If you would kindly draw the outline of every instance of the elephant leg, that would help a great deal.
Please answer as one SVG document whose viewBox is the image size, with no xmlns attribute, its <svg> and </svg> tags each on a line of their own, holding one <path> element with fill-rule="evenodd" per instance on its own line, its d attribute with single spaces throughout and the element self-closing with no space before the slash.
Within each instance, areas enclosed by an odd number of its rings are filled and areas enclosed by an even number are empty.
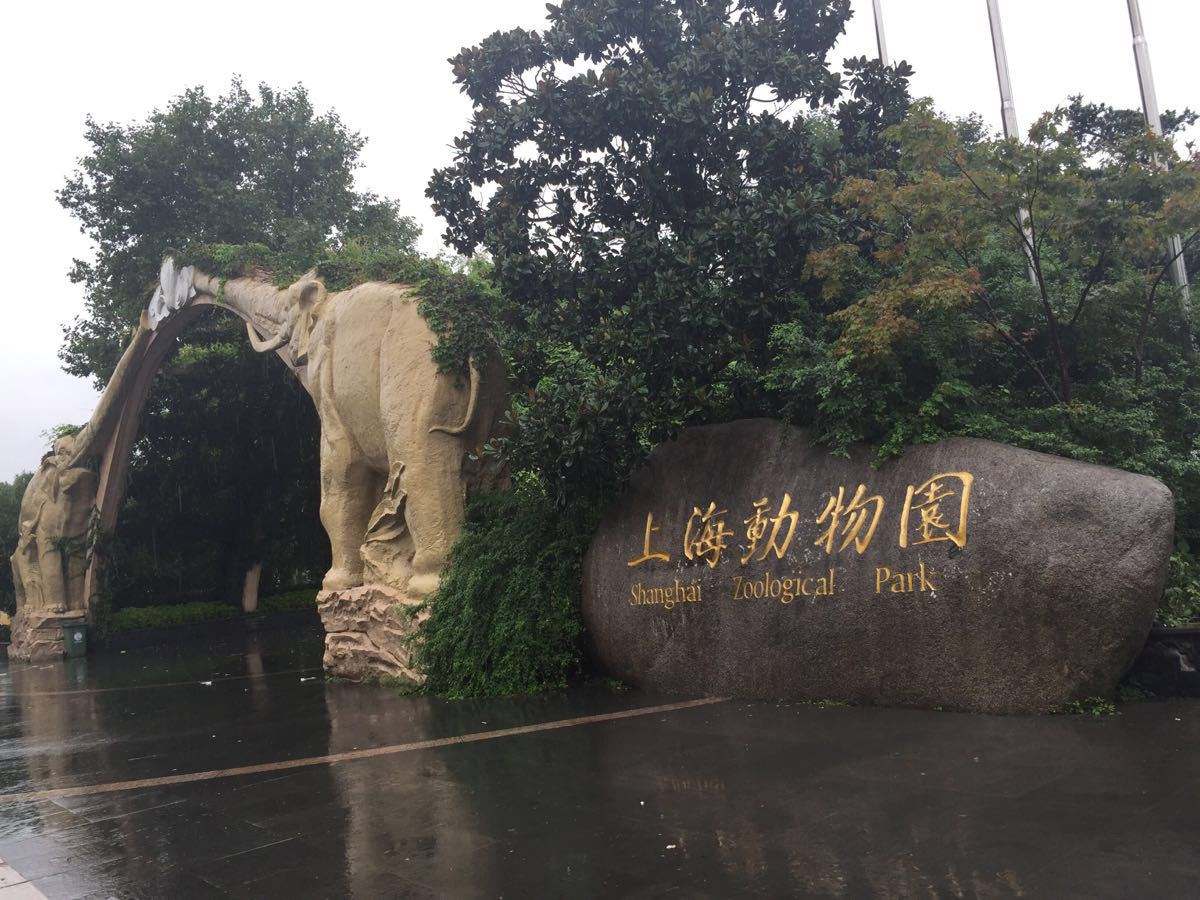
<svg viewBox="0 0 1200 900">
<path fill-rule="evenodd" d="M 349 447 L 349 441 L 321 441 L 321 493 L 320 518 L 330 540 L 332 564 L 323 581 L 323 590 L 341 590 L 361 585 L 363 581 L 363 562 L 360 551 L 367 529 L 370 516 L 379 499 L 380 479 Z"/>
<path fill-rule="evenodd" d="M 42 599 L 42 606 L 50 612 L 64 612 L 68 607 L 67 587 L 64 570 L 63 550 L 59 545 L 58 535 L 43 535 L 39 534 L 37 540 Z"/>
<path fill-rule="evenodd" d="M 19 545 L 17 551 L 12 555 L 10 562 L 13 575 L 15 606 L 17 610 L 23 609 L 28 602 L 26 585 L 27 573 L 27 565 L 23 559 L 24 551 Z"/>
<path fill-rule="evenodd" d="M 409 594 L 423 596 L 436 591 L 451 548 L 461 530 L 464 516 L 465 494 L 461 472 L 461 450 L 453 439 L 430 436 L 437 446 L 412 455 L 417 461 L 407 466 L 403 475 L 407 497 L 405 520 L 414 543 L 413 574 L 408 584 Z"/>
</svg>

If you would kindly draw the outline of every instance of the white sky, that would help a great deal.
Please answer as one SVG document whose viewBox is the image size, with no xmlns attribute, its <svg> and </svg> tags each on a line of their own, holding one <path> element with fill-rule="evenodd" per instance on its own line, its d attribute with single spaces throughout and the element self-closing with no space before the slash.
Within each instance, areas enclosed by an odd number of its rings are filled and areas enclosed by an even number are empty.
<svg viewBox="0 0 1200 900">
<path fill-rule="evenodd" d="M 44 448 L 43 432 L 58 423 L 86 421 L 97 398 L 89 384 L 61 373 L 57 357 L 62 325 L 81 312 L 81 291 L 65 277 L 73 257 L 87 255 L 89 246 L 53 195 L 84 150 L 83 123 L 89 112 L 101 121 L 137 119 L 194 83 L 222 93 L 236 72 L 250 85 L 306 83 L 318 107 L 334 106 L 347 124 L 369 138 L 358 186 L 394 198 L 425 227 L 424 249 L 439 250 L 441 228 L 422 193 L 432 169 L 448 162 L 450 141 L 465 126 L 469 106 L 453 85 L 446 59 L 498 28 L 542 26 L 545 0 L 443 0 L 439 3 L 209 1 L 203 4 L 69 1 L 11 4 L 6 11 L 5 52 L 0 55 L 0 107 L 9 126 L 0 147 L 0 266 L 10 280 L 0 337 L 0 480 L 35 466 Z M 1022 126 L 1074 93 L 1129 108 L 1139 105 L 1125 0 L 1001 0 L 1017 108 Z M 930 95 L 949 114 L 980 112 L 998 129 L 998 100 L 984 0 L 883 0 L 889 48 L 893 60 L 907 59 L 915 66 L 914 95 Z M 1199 94 L 1191 88 L 1200 14 L 1197 0 L 1141 0 L 1162 108 L 1200 106 Z M 857 15 L 832 59 L 875 52 L 870 0 L 853 0 Z"/>
</svg>

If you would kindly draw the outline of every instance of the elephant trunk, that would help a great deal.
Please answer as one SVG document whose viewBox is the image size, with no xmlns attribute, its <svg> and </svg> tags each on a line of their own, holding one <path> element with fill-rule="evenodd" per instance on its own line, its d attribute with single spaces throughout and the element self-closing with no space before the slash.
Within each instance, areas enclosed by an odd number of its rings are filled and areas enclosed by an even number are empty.
<svg viewBox="0 0 1200 900">
<path fill-rule="evenodd" d="M 240 278 L 224 280 L 196 271 L 193 282 L 197 290 L 212 296 L 217 303 L 233 311 L 245 320 L 249 339 L 254 350 L 258 352 L 274 352 L 287 343 L 291 336 L 287 324 L 287 302 L 286 292 L 266 282 L 251 278 Z M 264 339 L 259 337 L 259 329 L 265 332 L 278 330 L 274 335 Z"/>
<path fill-rule="evenodd" d="M 99 404 L 87 424 L 77 433 L 68 466 L 73 467 L 82 464 L 87 458 L 96 454 L 109 436 L 122 409 L 125 396 L 140 370 L 140 366 L 152 334 L 147 315 L 144 311 L 130 343 L 126 348 L 102 394 Z"/>
</svg>

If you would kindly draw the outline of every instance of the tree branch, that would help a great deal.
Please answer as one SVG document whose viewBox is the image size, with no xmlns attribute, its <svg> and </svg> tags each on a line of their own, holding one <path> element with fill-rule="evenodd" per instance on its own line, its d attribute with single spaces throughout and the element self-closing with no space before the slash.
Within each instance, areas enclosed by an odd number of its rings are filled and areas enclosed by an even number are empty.
<svg viewBox="0 0 1200 900">
<path fill-rule="evenodd" d="M 1177 253 L 1171 254 L 1162 266 L 1153 282 L 1144 307 L 1135 344 L 1135 383 L 1140 384 L 1143 376 L 1144 364 L 1144 346 L 1158 290 L 1175 261 L 1187 252 L 1190 248 L 1200 237 L 1200 229 L 1182 243 L 1180 249 Z"/>
</svg>

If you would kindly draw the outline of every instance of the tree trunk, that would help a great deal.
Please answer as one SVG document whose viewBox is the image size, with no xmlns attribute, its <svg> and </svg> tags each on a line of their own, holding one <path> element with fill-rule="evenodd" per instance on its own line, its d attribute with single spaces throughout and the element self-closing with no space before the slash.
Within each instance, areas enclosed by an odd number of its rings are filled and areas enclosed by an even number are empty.
<svg viewBox="0 0 1200 900">
<path fill-rule="evenodd" d="M 255 562 L 245 573 L 242 598 L 243 611 L 248 614 L 256 612 L 258 607 L 259 591 L 259 584 L 263 566 L 263 562 Z"/>
</svg>

